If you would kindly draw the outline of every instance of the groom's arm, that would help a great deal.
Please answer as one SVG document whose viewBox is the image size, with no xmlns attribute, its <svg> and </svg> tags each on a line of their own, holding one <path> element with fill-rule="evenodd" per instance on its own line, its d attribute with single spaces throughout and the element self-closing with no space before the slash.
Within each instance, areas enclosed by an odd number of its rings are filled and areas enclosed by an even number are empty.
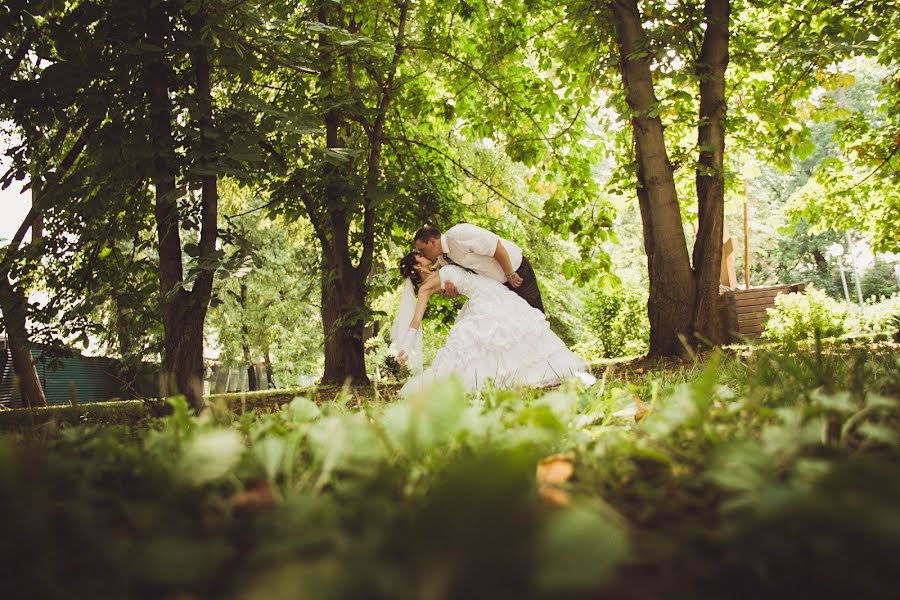
<svg viewBox="0 0 900 600">
<path fill-rule="evenodd" d="M 453 238 L 460 247 L 471 253 L 493 258 L 497 262 L 510 286 L 514 288 L 519 287 L 522 283 L 521 277 L 516 273 L 512 266 L 509 254 L 498 235 L 486 229 L 467 223 L 452 226 L 445 234 L 448 238 Z"/>
<path fill-rule="evenodd" d="M 495 252 L 493 256 L 500 265 L 511 287 L 516 288 L 522 284 L 522 278 L 512 269 L 511 260 L 507 251 L 501 241 L 497 241 Z"/>
</svg>

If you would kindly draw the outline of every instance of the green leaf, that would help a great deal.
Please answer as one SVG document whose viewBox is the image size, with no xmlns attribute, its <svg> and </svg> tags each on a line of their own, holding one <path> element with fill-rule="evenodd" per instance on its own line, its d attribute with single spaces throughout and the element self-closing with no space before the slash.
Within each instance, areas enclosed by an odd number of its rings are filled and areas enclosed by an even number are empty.
<svg viewBox="0 0 900 600">
<path fill-rule="evenodd" d="M 293 399 L 284 409 L 290 416 L 293 421 L 299 423 L 304 423 L 313 421 L 321 415 L 321 410 L 316 403 L 306 397 L 298 396 Z"/>
<path fill-rule="evenodd" d="M 200 485 L 222 477 L 232 469 L 240 459 L 245 449 L 241 437 L 236 431 L 228 429 L 214 429 L 197 432 L 193 438 L 187 444 L 179 461 L 177 471 L 182 478 L 196 485 Z"/>
<path fill-rule="evenodd" d="M 288 452 L 287 443 L 285 438 L 269 435 L 254 444 L 252 448 L 252 454 L 259 462 L 263 467 L 269 481 L 273 483 L 282 472 L 286 453 Z"/>
<path fill-rule="evenodd" d="M 552 513 L 542 528 L 538 543 L 538 570 L 536 574 L 537 583 L 542 592 L 549 594 L 561 594 L 594 589 L 607 580 L 614 568 L 629 557 L 629 545 L 624 531 L 609 519 L 594 511 L 584 508 L 574 508 Z"/>
<path fill-rule="evenodd" d="M 896 447 L 900 444 L 900 436 L 894 428 L 884 424 L 867 421 L 860 425 L 857 430 L 861 434 L 874 441 L 891 446 Z"/>
</svg>

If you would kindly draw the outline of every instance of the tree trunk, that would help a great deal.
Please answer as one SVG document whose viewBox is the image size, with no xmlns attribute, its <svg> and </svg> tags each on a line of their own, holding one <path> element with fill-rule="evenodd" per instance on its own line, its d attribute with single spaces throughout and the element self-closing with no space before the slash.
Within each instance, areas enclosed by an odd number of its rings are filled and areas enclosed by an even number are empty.
<svg viewBox="0 0 900 600">
<path fill-rule="evenodd" d="M 172 129 L 172 110 L 169 97 L 170 70 L 162 53 L 148 54 L 145 74 L 148 100 L 150 107 L 150 138 L 153 158 L 152 176 L 156 197 L 156 215 L 160 262 L 160 294 L 164 331 L 164 355 L 163 359 L 164 393 L 170 391 L 173 384 L 196 411 L 203 407 L 203 326 L 212 288 L 213 270 L 207 266 L 196 278 L 190 292 L 184 288 L 179 216 L 177 202 L 180 195 L 176 185 L 177 170 Z M 189 17 L 194 38 L 190 53 L 196 79 L 194 99 L 200 132 L 199 165 L 208 169 L 215 162 L 214 149 L 209 134 L 212 127 L 212 112 L 210 70 L 206 49 L 201 37 L 203 22 L 201 14 L 194 14 Z M 203 175 L 201 183 L 201 225 L 199 262 L 204 265 L 213 259 L 217 229 L 217 189 L 215 176 Z M 170 20 L 165 11 L 167 4 L 147 1 L 147 42 L 152 46 L 166 49 L 166 37 L 170 30 Z"/>
<path fill-rule="evenodd" d="M 14 369 L 18 379 L 20 392 L 24 406 L 35 407 L 47 406 L 47 401 L 40 382 L 32 357 L 26 329 L 26 302 L 22 289 L 14 288 L 5 274 L 0 277 L 0 306 L 7 335 L 10 353 L 12 357 Z"/>
<path fill-rule="evenodd" d="M 365 210 L 364 223 L 363 257 L 359 268 L 353 266 L 350 254 L 350 222 L 346 210 L 346 195 L 355 192 L 345 188 L 346 177 L 340 168 L 326 161 L 323 165 L 322 174 L 324 185 L 324 210 L 317 210 L 307 197 L 307 209 L 320 242 L 322 254 L 321 312 L 325 337 L 324 346 L 325 365 L 322 384 L 341 385 L 348 381 L 354 384 L 369 384 L 365 368 L 363 330 L 366 312 L 365 280 L 369 267 L 364 257 L 371 253 L 367 241 L 370 210 Z M 321 90 L 320 103 L 325 109 L 324 114 L 326 145 L 329 149 L 343 147 L 339 132 L 343 119 L 334 101 L 332 90 L 335 60 L 328 37 L 320 33 L 319 40 L 320 61 L 323 66 L 320 74 Z M 326 0 L 319 4 L 317 14 L 320 22 L 332 26 L 332 11 L 341 9 Z"/>
<path fill-rule="evenodd" d="M 827 260 L 822 252 L 818 248 L 814 248 L 810 251 L 816 265 L 816 269 L 819 274 L 823 276 L 829 276 L 829 270 Z"/>
<path fill-rule="evenodd" d="M 252 359 L 249 340 L 250 333 L 249 328 L 246 323 L 245 313 L 247 306 L 247 286 L 243 281 L 240 285 L 240 305 L 242 313 L 241 318 L 242 344 L 243 355 L 248 375 L 248 391 L 254 391 L 258 390 L 258 385 L 256 371 Z"/>
<path fill-rule="evenodd" d="M 377 188 L 381 172 L 381 163 L 385 124 L 391 102 L 395 94 L 394 81 L 405 48 L 404 43 L 409 6 L 409 1 L 400 3 L 391 65 L 380 87 L 374 118 L 367 132 L 369 147 L 363 197 L 361 248 L 357 265 L 353 265 L 350 248 L 351 219 L 347 209 L 347 195 L 358 193 L 345 187 L 346 178 L 338 167 L 326 162 L 323 167 L 324 207 L 320 211 L 309 198 L 305 198 L 306 207 L 321 244 L 322 254 L 322 315 L 325 337 L 325 370 L 322 382 L 328 384 L 342 384 L 348 380 L 355 384 L 369 383 L 365 368 L 364 337 L 365 322 L 368 314 L 366 299 L 366 279 L 371 271 L 374 248 Z M 323 66 L 320 72 L 321 95 L 319 100 L 323 107 L 327 148 L 343 147 L 339 134 L 342 119 L 331 89 L 334 78 L 334 58 L 327 35 L 319 34 L 320 61 Z M 325 0 L 319 3 L 317 13 L 320 23 L 333 26 L 332 11 L 340 11 L 339 6 Z"/>
<path fill-rule="evenodd" d="M 267 389 L 275 389 L 276 385 L 275 384 L 274 376 L 270 354 L 270 348 L 267 346 L 264 353 L 264 364 L 267 383 Z"/>
<path fill-rule="evenodd" d="M 179 294 L 179 301 L 173 302 L 164 313 L 165 338 L 164 343 L 164 373 L 168 388 L 163 392 L 170 393 L 178 392 L 184 395 L 193 409 L 199 411 L 203 406 L 203 377 L 205 369 L 202 356 L 203 344 L 203 327 L 205 312 L 205 306 L 200 309 L 192 305 L 190 294 Z"/>
<path fill-rule="evenodd" d="M 366 296 L 364 277 L 360 276 L 357 270 L 345 264 L 343 268 L 337 265 L 327 256 L 323 256 L 323 270 L 321 291 L 321 311 L 325 336 L 324 348 L 325 358 L 325 370 L 322 383 L 332 385 L 341 385 L 348 381 L 354 384 L 368 384 L 369 380 L 366 373 L 364 347 L 365 304 Z"/>
<path fill-rule="evenodd" d="M 44 221 L 42 212 L 38 211 L 31 225 L 31 243 L 35 244 L 41 241 L 44 236 Z M 35 177 L 36 178 L 32 178 L 32 205 L 36 206 L 40 205 L 41 184 L 39 179 Z"/>
<path fill-rule="evenodd" d="M 696 176 L 696 188 L 698 203 L 698 231 L 693 250 L 693 261 L 695 288 L 693 327 L 694 338 L 700 341 L 707 340 L 716 344 L 724 342 L 726 337 L 718 309 L 724 215 L 724 157 L 726 114 L 725 87 L 725 71 L 728 63 L 729 19 L 729 0 L 707 0 L 704 10 L 706 29 L 696 72 L 699 81 L 700 101 L 698 140 L 700 166 Z"/>
<path fill-rule="evenodd" d="M 116 311 L 116 325 L 120 359 L 118 374 L 123 389 L 130 399 L 136 399 L 142 396 L 137 383 L 138 376 L 137 361 L 133 354 L 132 338 L 129 329 L 129 320 L 127 314 L 116 299 L 115 303 Z"/>
<path fill-rule="evenodd" d="M 650 355 L 675 355 L 684 352 L 681 336 L 690 337 L 693 312 L 694 280 L 687 249 L 671 164 L 668 160 L 661 119 L 649 114 L 659 105 L 653 87 L 649 57 L 638 52 L 647 48 L 648 43 L 637 7 L 637 0 L 614 0 L 612 4 L 623 80 L 627 102 L 633 113 L 632 121 L 638 181 L 638 195 L 641 212 L 650 286 L 648 308 L 650 323 Z"/>
</svg>

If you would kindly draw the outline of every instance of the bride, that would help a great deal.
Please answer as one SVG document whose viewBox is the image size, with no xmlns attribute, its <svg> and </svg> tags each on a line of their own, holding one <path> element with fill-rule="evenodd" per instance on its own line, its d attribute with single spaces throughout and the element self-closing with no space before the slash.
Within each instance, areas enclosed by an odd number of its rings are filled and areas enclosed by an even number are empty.
<svg viewBox="0 0 900 600">
<path fill-rule="evenodd" d="M 429 260 L 414 251 L 400 260 L 400 271 L 405 279 L 403 294 L 392 332 L 398 362 L 404 365 L 408 362 L 415 373 L 400 390 L 401 396 L 407 396 L 427 387 L 433 381 L 454 374 L 461 378 L 467 389 L 478 390 L 489 378 L 498 387 L 553 385 L 567 379 L 578 378 L 590 384 L 594 378 L 586 373 L 586 363 L 569 350 L 551 330 L 544 314 L 501 283 L 451 264 L 434 271 L 429 270 Z M 433 294 L 441 292 L 447 282 L 452 282 L 460 293 L 468 298 L 450 332 L 445 345 L 436 354 L 431 366 L 421 371 L 421 323 L 428 301 Z"/>
</svg>

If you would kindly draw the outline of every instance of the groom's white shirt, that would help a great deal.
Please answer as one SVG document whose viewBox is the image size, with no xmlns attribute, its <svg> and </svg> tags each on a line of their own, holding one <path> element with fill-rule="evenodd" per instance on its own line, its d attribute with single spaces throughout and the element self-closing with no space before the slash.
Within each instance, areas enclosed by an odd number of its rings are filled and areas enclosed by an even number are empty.
<svg viewBox="0 0 900 600">
<path fill-rule="evenodd" d="M 507 281 L 506 275 L 500 265 L 494 257 L 498 240 L 502 243 L 509 256 L 512 268 L 515 272 L 522 264 L 523 251 L 515 244 L 498 236 L 494 233 L 472 224 L 462 223 L 449 228 L 441 237 L 442 251 L 455 263 L 477 273 L 503 283 Z M 438 260 L 439 264 L 443 266 L 449 263 L 441 256 Z"/>
</svg>

